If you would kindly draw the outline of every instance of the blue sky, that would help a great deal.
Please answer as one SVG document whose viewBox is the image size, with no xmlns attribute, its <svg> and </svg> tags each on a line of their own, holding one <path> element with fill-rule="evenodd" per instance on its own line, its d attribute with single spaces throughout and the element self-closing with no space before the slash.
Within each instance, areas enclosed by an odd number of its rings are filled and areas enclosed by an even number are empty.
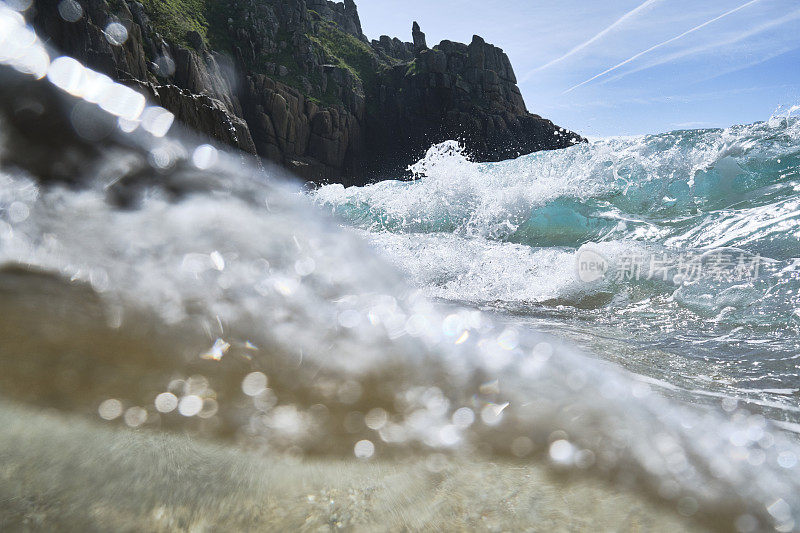
<svg viewBox="0 0 800 533">
<path fill-rule="evenodd" d="M 427 36 L 429 47 L 444 39 L 468 42 L 475 33 L 505 50 L 510 57 L 529 110 L 586 135 L 598 136 L 652 133 L 685 128 L 720 127 L 768 119 L 775 111 L 800 104 L 800 0 L 359 0 L 358 5 L 364 31 L 370 39 L 385 34 L 410 41 L 411 23 L 417 19 Z"/>
</svg>

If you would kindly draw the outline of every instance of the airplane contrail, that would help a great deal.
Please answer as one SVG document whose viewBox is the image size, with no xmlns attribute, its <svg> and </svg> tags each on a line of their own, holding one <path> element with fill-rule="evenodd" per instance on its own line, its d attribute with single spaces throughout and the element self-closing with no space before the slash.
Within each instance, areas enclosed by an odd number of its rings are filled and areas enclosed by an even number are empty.
<svg viewBox="0 0 800 533">
<path fill-rule="evenodd" d="M 662 0 L 648 0 L 623 15 L 610 25 L 586 41 L 576 46 L 561 56 L 552 60 L 547 63 L 536 68 L 530 71 L 523 77 L 523 81 L 527 80 L 531 75 L 547 68 L 564 60 L 582 50 L 602 38 L 609 33 L 643 10 L 655 3 Z"/>
<path fill-rule="evenodd" d="M 743 4 L 680 34 L 667 40 L 653 46 L 645 50 L 590 78 L 566 90 L 562 94 L 568 93 L 594 80 L 627 64 L 652 51 L 678 40 L 715 22 L 760 1 L 761 0 L 751 0 Z"/>
<path fill-rule="evenodd" d="M 680 51 L 652 62 L 624 72 L 616 75 L 604 81 L 605 82 L 618 80 L 635 73 L 675 61 L 685 57 L 700 54 L 721 47 L 727 47 L 774 28 L 778 27 L 794 20 L 800 19 L 800 9 L 785 16 L 765 23 L 751 29 L 743 33 L 736 34 L 734 37 L 686 50 Z"/>
<path fill-rule="evenodd" d="M 735 67 L 725 71 L 717 72 L 710 76 L 696 81 L 696 83 L 700 83 L 715 79 L 725 75 L 752 67 L 761 64 L 774 58 L 789 52 L 800 49 L 800 46 L 787 46 L 745 65 Z"/>
</svg>

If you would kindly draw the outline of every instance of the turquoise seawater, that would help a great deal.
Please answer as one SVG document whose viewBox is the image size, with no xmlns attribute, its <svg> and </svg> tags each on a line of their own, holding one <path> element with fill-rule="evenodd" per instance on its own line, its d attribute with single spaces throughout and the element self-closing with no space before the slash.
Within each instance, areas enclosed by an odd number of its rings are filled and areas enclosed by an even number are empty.
<svg viewBox="0 0 800 533">
<path fill-rule="evenodd" d="M 454 142 L 433 147 L 413 168 L 415 180 L 377 183 L 363 187 L 324 186 L 313 193 L 313 199 L 362 233 L 431 296 L 487 309 L 517 322 L 566 336 L 599 355 L 653 378 L 671 393 L 709 402 L 744 402 L 781 422 L 800 423 L 800 334 L 800 123 L 792 116 L 775 116 L 766 122 L 724 129 L 690 130 L 643 136 L 601 139 L 560 151 L 536 153 L 500 163 L 472 164 Z M 579 261 L 594 253 L 606 270 L 599 279 L 582 279 Z"/>
<path fill-rule="evenodd" d="M 242 473 L 258 471 L 243 447 L 286 464 L 286 477 L 303 473 L 298 463 L 315 459 L 403 467 L 418 461 L 449 499 L 468 509 L 490 505 L 504 514 L 535 509 L 527 498 L 492 506 L 480 481 L 473 495 L 448 478 L 447 464 L 479 464 L 458 470 L 482 478 L 485 471 L 510 473 L 504 486 L 530 488 L 530 473 L 547 472 L 550 486 L 599 481 L 604 488 L 594 493 L 615 505 L 617 493 L 716 531 L 795 531 L 800 526 L 800 446 L 798 434 L 800 124 L 790 116 L 724 129 L 598 140 L 557 152 L 542 152 L 502 163 L 474 164 L 451 141 L 434 147 L 412 169 L 415 181 L 391 181 L 348 190 L 338 185 L 302 193 L 298 183 L 278 169 L 243 166 L 241 156 L 154 128 L 147 116 L 171 119 L 167 111 L 76 61 L 56 56 L 15 13 L 0 5 L 0 414 L 11 423 L 2 438 L 5 476 L 0 476 L 0 523 L 22 506 L 34 518 L 60 504 L 101 519 L 97 502 L 112 512 L 123 506 L 163 518 L 162 495 L 178 510 L 229 500 L 227 491 L 248 491 Z M 16 115 L 21 108 L 75 121 L 89 107 L 118 115 L 87 161 L 53 148 L 51 136 L 21 130 Z M 375 489 L 396 484 L 400 495 L 418 491 L 399 482 L 419 476 L 406 468 L 384 481 L 368 479 L 368 490 L 341 494 L 359 508 L 372 497 L 389 514 L 405 504 Z M 157 433 L 186 433 L 191 441 L 224 443 L 242 461 L 239 468 L 205 459 Z M 317 501 L 334 527 L 340 524 L 327 480 L 318 481 L 323 491 L 287 501 L 301 516 Z M 30 162 L 42 153 L 74 170 L 70 185 L 45 179 Z M 573 529 L 571 515 L 593 522 L 593 504 L 573 507 L 564 501 L 563 528 Z M 88 475 L 91 505 L 70 505 L 70 488 Z M 197 492 L 160 467 L 168 463 L 178 472 L 217 472 L 198 476 Z M 124 468 L 91 474 L 93 448 Z M 79 142 L 81 129 L 67 126 L 57 147 Z M 266 504 L 287 510 L 285 493 L 271 492 Z M 533 513 L 518 529 L 537 528 L 542 523 Z M 123 486 L 140 491 L 135 499 L 113 488 Z M 144 474 L 162 491 L 151 493 Z"/>
</svg>

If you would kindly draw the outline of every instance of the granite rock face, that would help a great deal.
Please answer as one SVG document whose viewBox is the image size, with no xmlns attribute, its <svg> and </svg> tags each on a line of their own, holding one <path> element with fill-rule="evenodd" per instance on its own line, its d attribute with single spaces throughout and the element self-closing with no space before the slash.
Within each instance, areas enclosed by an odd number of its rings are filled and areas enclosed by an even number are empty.
<svg viewBox="0 0 800 533">
<path fill-rule="evenodd" d="M 190 127 L 211 137 L 249 153 L 255 154 L 255 148 L 249 130 L 241 117 L 241 107 L 231 85 L 227 72 L 232 72 L 232 66 L 227 58 L 207 50 L 190 50 L 174 43 L 168 43 L 155 32 L 141 5 L 135 2 L 119 2 L 112 8 L 103 0 L 85 0 L 80 3 L 84 14 L 75 22 L 66 21 L 60 12 L 58 0 L 36 0 L 34 7 L 32 22 L 39 33 L 49 39 L 49 44 L 96 70 L 113 78 L 139 87 L 158 103 L 175 114 L 178 119 Z M 111 22 L 120 22 L 127 28 L 128 36 L 123 45 L 112 45 L 104 32 Z"/>
<path fill-rule="evenodd" d="M 327 0 L 306 0 L 307 9 L 315 12 L 322 18 L 333 22 L 338 25 L 341 30 L 366 42 L 366 38 L 363 35 L 359 16 L 356 5 L 353 0 L 345 0 L 341 3 L 332 2 Z"/>
<path fill-rule="evenodd" d="M 416 55 L 425 50 L 427 50 L 426 35 L 422 32 L 418 23 L 415 20 L 412 25 L 412 34 L 413 46 L 414 54 Z"/>
<path fill-rule="evenodd" d="M 301 177 L 318 181 L 341 181 L 348 183 L 365 180 L 353 171 L 364 157 L 366 100 L 363 84 L 354 70 L 330 49 L 339 46 L 338 54 L 354 56 L 365 63 L 363 70 L 377 70 L 378 63 L 363 35 L 355 4 L 350 1 L 342 4 L 321 0 L 259 0 L 232 1 L 227 30 L 234 36 L 232 54 L 244 75 L 238 85 L 243 108 L 243 117 L 250 127 L 256 150 L 261 156 L 284 165 Z"/>
<path fill-rule="evenodd" d="M 414 53 L 413 44 L 404 42 L 397 38 L 391 38 L 383 34 L 378 40 L 371 40 L 372 48 L 378 53 L 383 61 L 387 63 L 397 62 L 398 61 L 408 63 L 414 59 Z"/>
<path fill-rule="evenodd" d="M 285 166 L 304 179 L 357 184 L 380 178 L 397 178 L 434 143 L 459 138 L 475 160 L 482 161 L 503 159 L 538 150 L 567 147 L 584 139 L 526 111 L 509 59 L 502 51 L 476 36 L 469 45 L 445 41 L 430 49 L 418 24 L 414 22 L 411 43 L 384 36 L 370 42 L 363 34 L 357 8 L 352 0 L 219 0 L 207 2 L 203 12 L 176 15 L 158 8 L 171 2 L 120 0 L 76 0 L 82 8 L 79 19 L 70 22 L 59 10 L 61 0 L 35 0 L 29 17 L 37 31 L 59 50 L 120 81 L 140 87 L 185 124 L 220 141 Z M 105 29 L 114 21 L 126 26 L 128 37 L 122 45 L 112 45 Z M 183 24 L 192 15 L 197 19 L 194 25 Z"/>
<path fill-rule="evenodd" d="M 415 44 L 415 57 L 411 65 L 401 64 L 388 69 L 382 74 L 376 115 L 383 128 L 374 128 L 375 135 L 370 137 L 369 150 L 383 153 L 382 160 L 393 162 L 396 167 L 420 154 L 431 145 L 449 139 L 456 139 L 462 142 L 473 159 L 480 161 L 499 161 L 540 150 L 565 148 L 584 140 L 579 135 L 556 126 L 550 121 L 529 113 L 516 83 L 516 78 L 507 54 L 475 35 L 469 45 L 444 40 L 432 49 L 425 48 L 424 35 Z"/>
</svg>

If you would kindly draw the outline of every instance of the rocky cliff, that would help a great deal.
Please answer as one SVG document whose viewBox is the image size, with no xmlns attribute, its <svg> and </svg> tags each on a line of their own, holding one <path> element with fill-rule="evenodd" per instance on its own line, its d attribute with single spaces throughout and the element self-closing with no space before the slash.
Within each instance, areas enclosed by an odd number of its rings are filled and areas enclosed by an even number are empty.
<svg viewBox="0 0 800 533">
<path fill-rule="evenodd" d="M 33 24 L 57 49 L 114 78 L 140 87 L 186 124 L 223 142 L 288 167 L 303 178 L 355 184 L 384 177 L 397 177 L 433 143 L 459 138 L 475 160 L 499 160 L 538 150 L 560 148 L 582 141 L 581 137 L 527 111 L 507 55 L 476 35 L 469 45 L 445 41 L 429 49 L 420 27 L 414 22 L 411 43 L 383 36 L 371 42 L 364 36 L 354 1 L 338 3 L 327 0 L 124 0 L 35 0 L 28 16 Z"/>
</svg>

